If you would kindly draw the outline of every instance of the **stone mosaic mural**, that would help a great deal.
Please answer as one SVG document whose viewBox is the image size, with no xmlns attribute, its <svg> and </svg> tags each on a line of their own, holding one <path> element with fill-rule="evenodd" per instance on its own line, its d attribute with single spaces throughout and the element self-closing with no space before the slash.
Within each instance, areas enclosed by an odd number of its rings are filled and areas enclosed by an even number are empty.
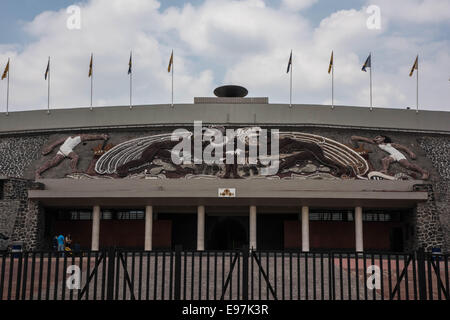
<svg viewBox="0 0 450 320">
<path fill-rule="evenodd" d="M 214 177 L 219 178 L 254 178 L 261 177 L 261 169 L 265 166 L 259 163 L 255 164 L 246 163 L 241 165 L 216 164 L 212 165 L 199 164 L 175 165 L 171 160 L 171 150 L 179 141 L 171 141 L 171 133 L 139 138 L 121 143 L 104 154 L 97 162 L 95 168 L 97 174 L 118 177 L 136 176 L 141 177 L 174 178 Z M 333 140 L 320 136 L 295 132 L 280 132 L 279 144 L 280 156 L 279 170 L 277 174 L 266 178 L 291 178 L 295 175 L 304 177 L 311 176 L 327 178 L 348 178 L 366 174 L 368 169 L 367 162 L 352 149 Z M 241 152 L 235 147 L 235 153 Z"/>
<path fill-rule="evenodd" d="M 200 178 L 219 179 L 223 178 L 246 179 L 264 178 L 269 179 L 360 179 L 371 180 L 429 179 L 429 172 L 414 162 L 417 158 L 416 154 L 405 145 L 393 142 L 388 136 L 378 135 L 373 137 L 351 136 L 347 143 L 342 143 L 321 135 L 291 131 L 280 131 L 279 136 L 279 168 L 277 174 L 265 175 L 260 173 L 266 166 L 260 163 L 250 164 L 248 160 L 249 139 L 244 141 L 244 150 L 240 150 L 235 143 L 233 154 L 246 153 L 246 162 L 242 164 L 225 164 L 225 161 L 212 164 L 175 164 L 172 159 L 173 148 L 180 142 L 171 140 L 171 133 L 155 134 L 122 141 L 116 145 L 108 142 L 109 136 L 105 134 L 98 135 L 92 134 L 73 135 L 61 138 L 42 148 L 42 154 L 46 155 L 57 149 L 57 153 L 36 169 L 37 180 L 46 171 L 56 167 L 65 159 L 69 159 L 71 172 L 66 172 L 66 177 L 78 179 L 101 178 L 167 179 L 174 178 L 196 179 Z M 92 149 L 93 153 L 88 169 L 84 171 L 78 169 L 79 156 L 76 149 L 83 141 L 99 140 L 103 142 Z M 374 165 L 370 152 L 365 145 L 376 145 L 374 152 L 380 157 L 379 164 Z M 204 149 L 211 143 L 203 141 L 202 148 Z M 405 170 L 400 171 L 392 164 L 397 164 Z M 241 132 L 245 133 L 248 128 L 241 128 Z M 236 138 L 246 138 L 245 134 Z M 226 149 L 223 144 L 224 155 Z"/>
</svg>

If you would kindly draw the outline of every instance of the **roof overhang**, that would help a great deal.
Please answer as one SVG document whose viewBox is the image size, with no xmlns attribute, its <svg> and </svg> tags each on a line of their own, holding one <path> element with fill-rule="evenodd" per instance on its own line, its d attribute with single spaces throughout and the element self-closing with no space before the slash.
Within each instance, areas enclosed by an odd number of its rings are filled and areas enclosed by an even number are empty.
<svg viewBox="0 0 450 320">
<path fill-rule="evenodd" d="M 0 135 L 16 135 L 20 133 L 43 133 L 86 130 L 105 130 L 156 127 L 169 127 L 192 126 L 194 121 L 202 120 L 205 125 L 212 124 L 244 126 L 299 127 L 322 127 L 366 129 L 410 132 L 433 133 L 449 134 L 450 112 L 436 111 L 423 111 L 417 112 L 413 110 L 380 108 L 371 109 L 363 107 L 337 106 L 333 109 L 326 105 L 253 104 L 177 104 L 172 107 L 168 105 L 151 105 L 135 106 L 131 109 L 127 106 L 103 107 L 97 107 L 92 110 L 88 108 L 54 109 L 49 113 L 45 110 L 11 112 L 8 117 L 0 117 Z"/>
<path fill-rule="evenodd" d="M 428 197 L 427 192 L 421 191 L 414 191 L 414 185 L 424 183 L 420 180 L 406 181 L 380 181 L 346 180 L 333 181 L 317 180 L 224 179 L 209 180 L 205 179 L 169 179 L 165 180 L 159 179 L 98 179 L 84 180 L 62 179 L 42 179 L 36 181 L 45 185 L 45 190 L 29 190 L 29 198 L 40 201 L 44 206 L 61 207 L 86 207 L 96 205 L 107 207 L 141 207 L 146 205 L 163 206 L 192 206 L 197 205 L 220 206 L 245 206 L 249 205 L 266 206 L 297 206 L 332 207 L 352 207 L 357 206 L 383 208 L 406 207 L 413 207 L 416 203 L 426 201 Z M 219 188 L 235 188 L 235 197 L 223 198 L 218 195 Z"/>
</svg>

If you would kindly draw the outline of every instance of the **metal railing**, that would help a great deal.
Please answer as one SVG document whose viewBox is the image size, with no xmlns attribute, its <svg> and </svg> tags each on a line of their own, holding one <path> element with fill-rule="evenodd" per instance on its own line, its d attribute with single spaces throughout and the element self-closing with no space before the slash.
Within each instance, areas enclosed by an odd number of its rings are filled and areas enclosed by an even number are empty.
<svg viewBox="0 0 450 320">
<path fill-rule="evenodd" d="M 449 254 L 431 254 L 420 250 L 410 253 L 369 252 L 365 253 L 350 252 L 252 251 L 247 249 L 231 251 L 184 251 L 178 247 L 171 251 L 146 251 L 111 249 L 103 251 L 86 251 L 66 253 L 45 251 L 0 254 L 0 300 L 198 300 L 410 300 L 449 300 Z"/>
</svg>

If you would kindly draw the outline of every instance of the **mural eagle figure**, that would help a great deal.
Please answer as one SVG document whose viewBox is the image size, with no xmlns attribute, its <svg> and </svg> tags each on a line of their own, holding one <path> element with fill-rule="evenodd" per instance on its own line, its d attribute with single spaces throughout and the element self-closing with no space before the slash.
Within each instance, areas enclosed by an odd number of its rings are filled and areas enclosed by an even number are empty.
<svg viewBox="0 0 450 320">
<path fill-rule="evenodd" d="M 319 164 L 330 168 L 333 175 L 339 178 L 362 177 L 369 171 L 368 163 L 356 152 L 345 145 L 331 139 L 316 135 L 298 132 L 279 132 L 279 144 L 280 164 L 278 174 L 279 177 L 283 171 L 283 176 L 290 175 L 289 170 L 303 162 L 308 161 L 312 162 L 317 161 Z M 197 175 L 194 165 L 189 167 L 175 164 L 171 161 L 172 149 L 179 141 L 171 141 L 172 133 L 167 133 L 137 138 L 120 143 L 102 155 L 95 165 L 96 174 L 123 177 L 144 172 L 145 170 L 162 164 L 171 167 L 170 176 L 179 178 L 189 175 Z M 224 173 L 221 178 L 242 178 L 237 171 L 238 166 L 249 166 L 248 164 L 240 165 L 222 164 Z M 202 140 L 202 149 L 210 143 Z"/>
</svg>

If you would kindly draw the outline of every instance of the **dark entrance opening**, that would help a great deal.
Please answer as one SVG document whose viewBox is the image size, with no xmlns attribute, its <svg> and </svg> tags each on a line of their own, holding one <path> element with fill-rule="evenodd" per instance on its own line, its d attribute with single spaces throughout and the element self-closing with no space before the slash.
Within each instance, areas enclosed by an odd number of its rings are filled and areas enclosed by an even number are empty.
<svg viewBox="0 0 450 320">
<path fill-rule="evenodd" d="M 402 252 L 403 250 L 403 231 L 401 227 L 394 227 L 391 231 L 391 251 L 396 252 Z"/>
<path fill-rule="evenodd" d="M 217 221 L 214 225 L 211 231 L 211 236 L 210 240 L 208 244 L 209 249 L 216 250 L 226 250 L 239 249 L 249 242 L 248 240 L 246 228 L 243 225 L 238 219 L 228 217 Z"/>
<path fill-rule="evenodd" d="M 269 214 L 260 214 L 257 218 L 257 248 L 263 250 L 280 250 L 292 248 L 292 246 L 289 246 L 286 240 L 290 240 L 293 238 L 298 238 L 297 234 L 293 233 L 291 229 L 286 228 L 286 224 L 298 221 L 298 215 L 294 214 L 282 214 L 273 213 Z"/>
<path fill-rule="evenodd" d="M 183 250 L 195 250 L 197 238 L 196 239 L 197 231 L 197 215 L 195 214 L 178 213 L 172 214 L 166 214 L 158 213 L 158 219 L 164 219 L 171 220 L 172 222 L 171 239 L 172 237 L 171 244 L 173 250 L 177 245 L 181 245 Z M 155 234 L 155 228 L 153 230 L 154 234 Z"/>
</svg>

